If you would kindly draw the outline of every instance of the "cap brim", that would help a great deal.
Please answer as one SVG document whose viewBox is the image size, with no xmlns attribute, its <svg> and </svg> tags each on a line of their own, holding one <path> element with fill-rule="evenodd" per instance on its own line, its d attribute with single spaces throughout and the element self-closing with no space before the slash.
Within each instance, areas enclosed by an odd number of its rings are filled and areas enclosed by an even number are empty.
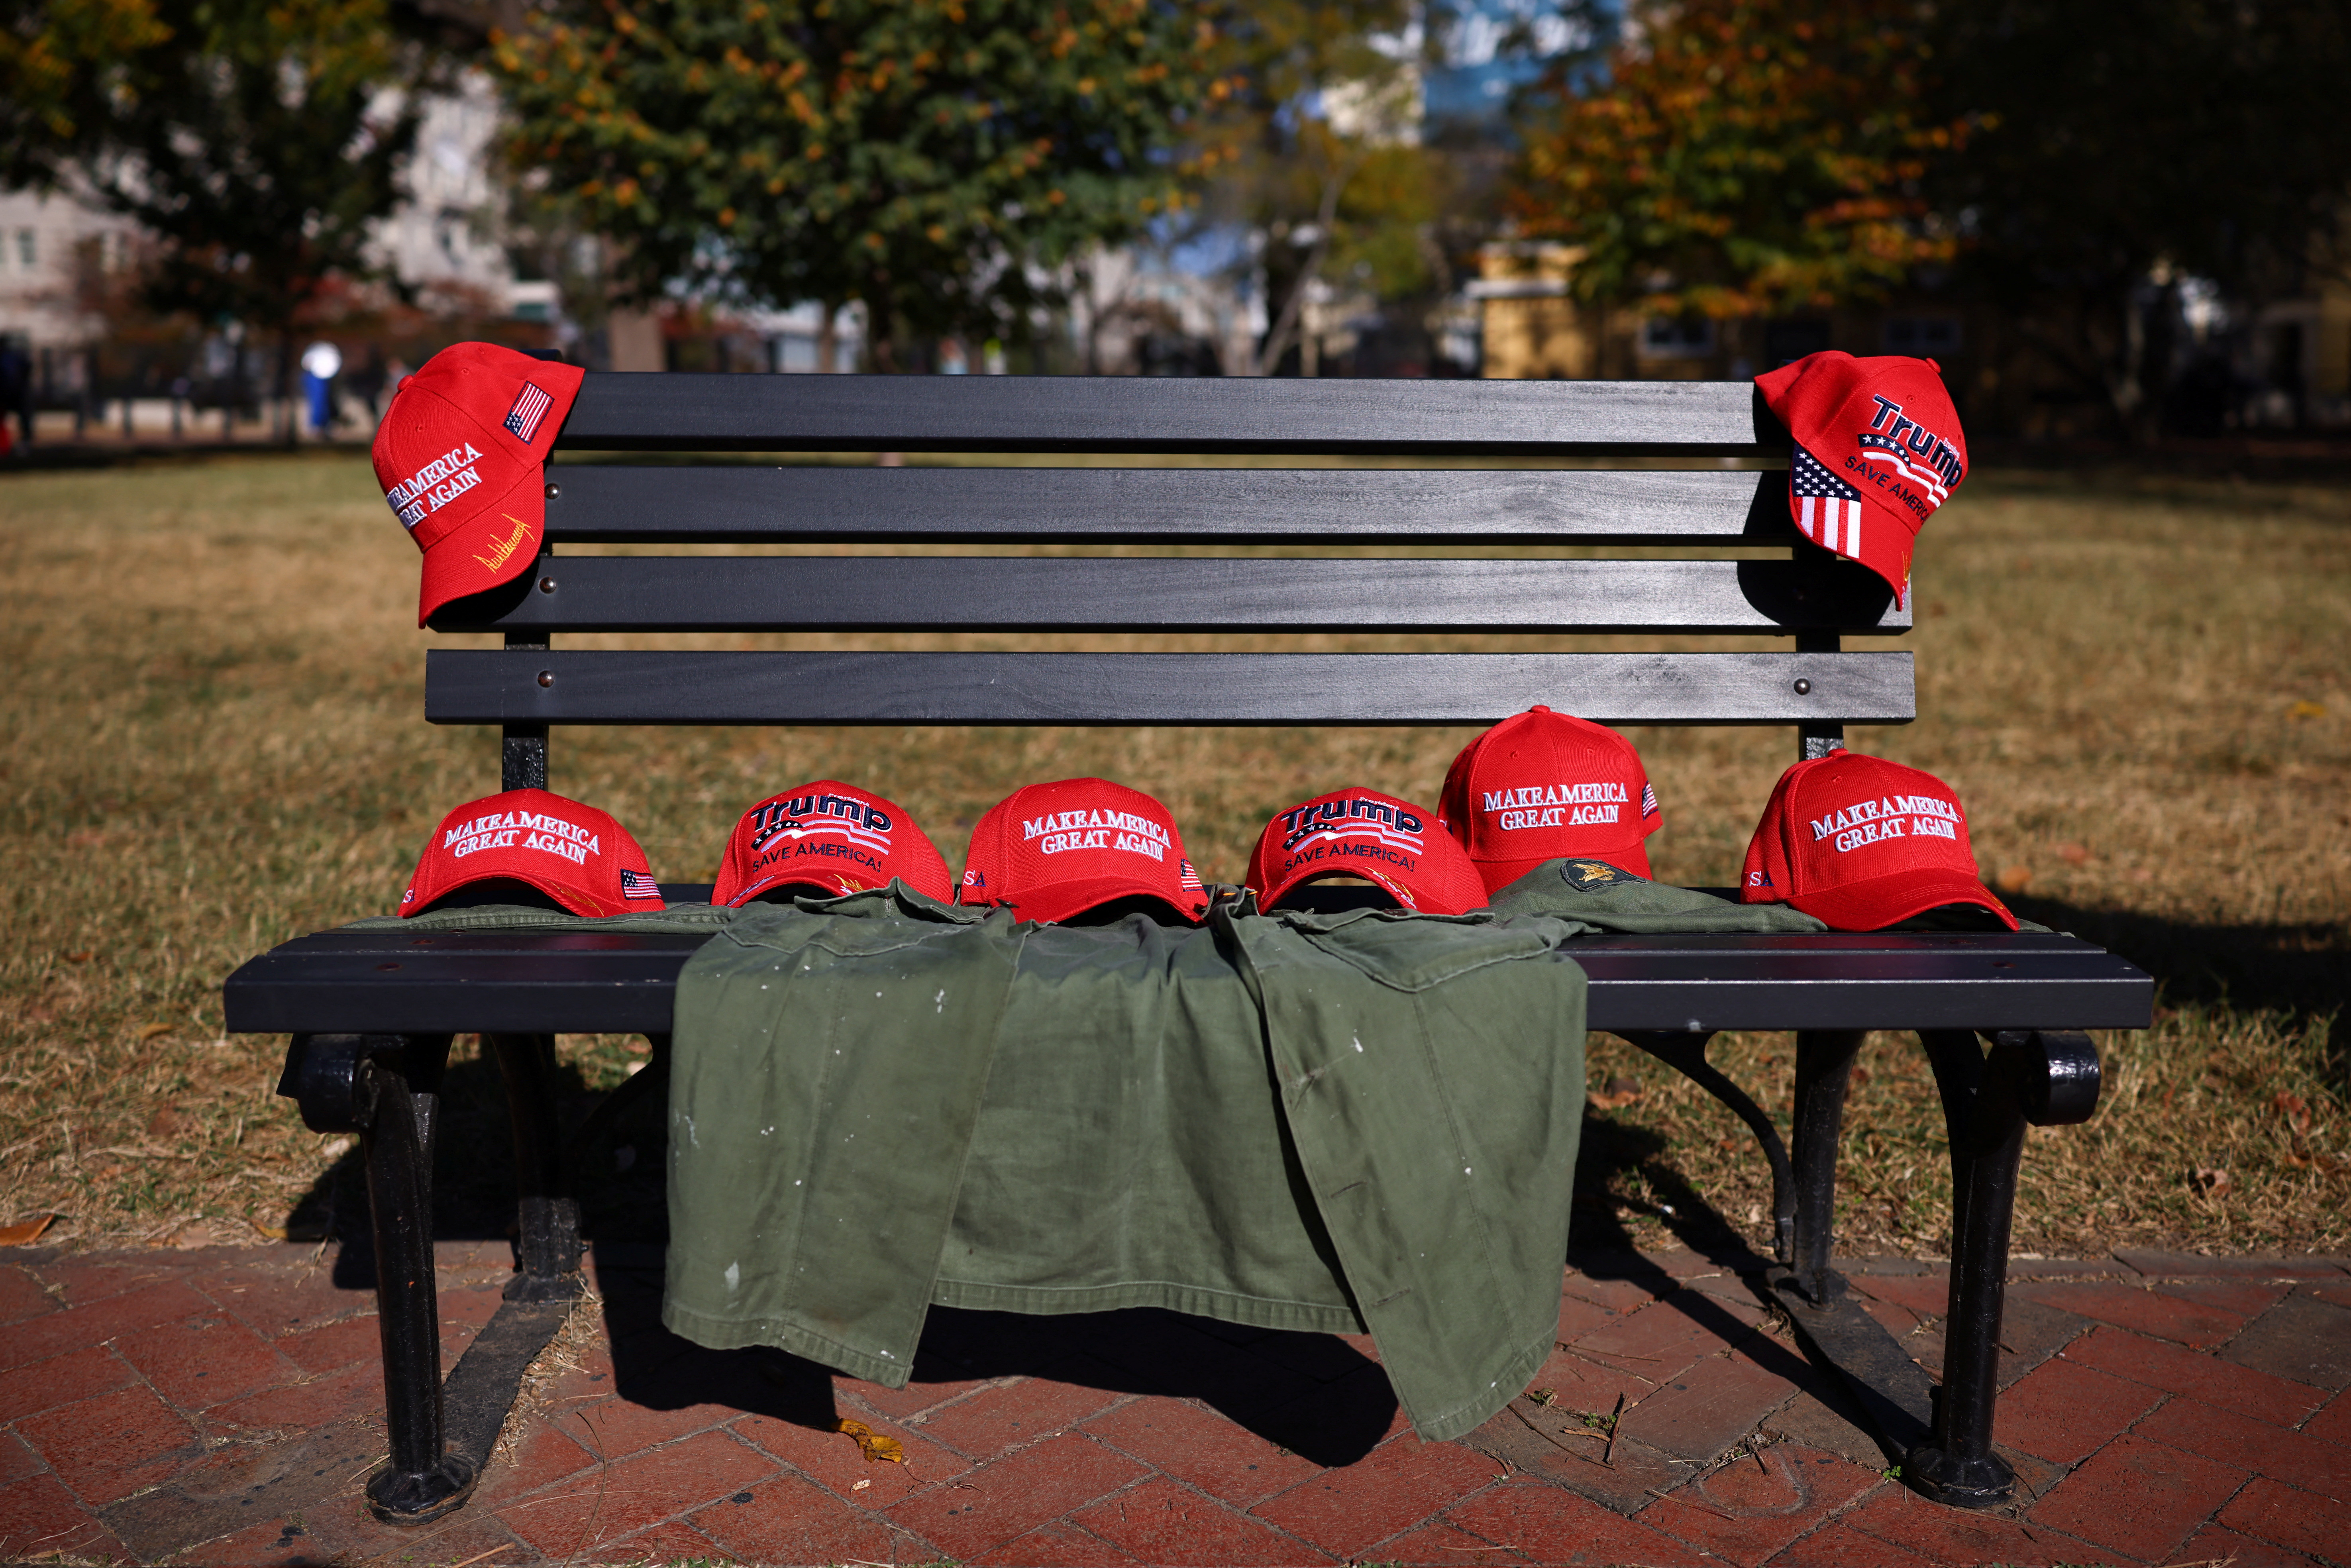
<svg viewBox="0 0 2351 1568">
<path fill-rule="evenodd" d="M 545 497 L 541 472 L 532 467 L 504 494 L 485 503 L 477 516 L 450 530 L 424 550 L 420 575 L 419 627 L 445 603 L 500 587 L 530 570 L 544 540 Z"/>
<path fill-rule="evenodd" d="M 629 912 L 625 906 L 606 907 L 601 899 L 579 888 L 545 876 L 503 868 L 483 876 L 459 879 L 432 890 L 429 895 L 418 898 L 416 911 L 402 911 L 403 916 L 423 913 L 427 907 L 458 889 L 481 881 L 517 881 L 542 892 L 573 915 L 590 918 L 602 918 Z M 658 912 L 664 905 L 649 900 L 641 902 L 640 913 Z"/>
<path fill-rule="evenodd" d="M 1955 871 L 1930 869 L 1899 873 L 1802 894 L 1786 900 L 1791 906 L 1822 920 L 1834 929 L 1856 932 L 1880 930 L 1933 908 L 1954 904 L 1978 905 L 1991 913 L 2011 931 L 2018 929 L 2016 918 L 1980 882 Z"/>
<path fill-rule="evenodd" d="M 792 889 L 802 889 L 816 896 L 831 898 L 850 895 L 849 892 L 837 885 L 813 880 L 804 874 L 783 874 L 751 884 L 724 899 L 714 896 L 713 903 L 722 906 L 738 906 L 763 895 Z M 854 891 L 872 891 L 869 888 Z"/>
<path fill-rule="evenodd" d="M 1279 907 L 1283 897 L 1305 885 L 1345 876 L 1371 882 L 1389 894 L 1405 910 L 1436 914 L 1458 914 L 1462 911 L 1425 907 L 1427 894 L 1420 890 L 1408 890 L 1395 878 L 1368 868 L 1353 868 L 1336 873 L 1326 866 L 1300 871 L 1259 895 L 1259 909 L 1270 912 Z"/>
<path fill-rule="evenodd" d="M 1497 894 L 1537 868 L 1564 858 L 1579 858 L 1601 861 L 1645 878 L 1654 876 L 1642 840 L 1636 839 L 1629 844 L 1611 849 L 1600 848 L 1579 850 L 1573 855 L 1553 854 L 1511 861 L 1477 861 L 1473 862 L 1489 896 Z"/>
<path fill-rule="evenodd" d="M 1029 891 L 1018 900 L 987 900 L 987 904 L 1008 908 L 1022 921 L 1061 922 L 1118 899 L 1147 896 L 1166 904 L 1186 920 L 1197 921 L 1206 914 L 1209 904 L 1205 893 L 1195 904 L 1177 903 L 1162 888 L 1123 877 L 1101 877 L 1068 882 Z"/>
</svg>

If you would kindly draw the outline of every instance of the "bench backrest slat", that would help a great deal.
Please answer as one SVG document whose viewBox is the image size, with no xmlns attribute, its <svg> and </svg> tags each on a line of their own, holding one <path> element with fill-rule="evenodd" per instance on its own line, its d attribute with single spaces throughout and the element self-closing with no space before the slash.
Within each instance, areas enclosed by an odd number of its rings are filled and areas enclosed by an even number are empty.
<svg viewBox="0 0 2351 1568">
<path fill-rule="evenodd" d="M 1908 653 L 1452 654 L 611 652 L 435 650 L 428 654 L 427 717 L 436 723 L 536 727 L 555 724 L 1357 725 L 1489 724 L 1539 703 L 1607 723 L 1685 725 L 1902 723 L 1914 717 L 1912 656 Z"/>
<path fill-rule="evenodd" d="M 1788 519 L 1785 472 L 1067 467 L 678 466 L 569 462 L 549 470 L 558 493 L 547 503 L 548 537 L 556 543 L 815 542 L 1360 543 L 1795 543 L 1799 537 Z"/>
<path fill-rule="evenodd" d="M 1786 455 L 1789 441 L 1748 382 L 1664 382 L 1036 377 L 809 376 L 598 372 L 586 377 L 558 442 L 558 449 L 631 451 L 869 451 L 1537 455 L 1636 451 L 1683 455 Z"/>
<path fill-rule="evenodd" d="M 1747 383 L 659 374 L 587 374 L 547 466 L 547 544 L 527 576 L 437 615 L 437 630 L 503 633 L 503 650 L 436 651 L 427 662 L 427 716 L 437 722 L 502 724 L 505 787 L 544 782 L 548 727 L 569 724 L 1485 725 L 1539 703 L 1610 724 L 1792 724 L 1806 756 L 1839 743 L 1846 723 L 1907 723 L 1916 713 L 1910 655 L 1841 649 L 1843 636 L 1904 633 L 1915 613 L 1872 574 L 1802 537 L 1787 517 L 1789 437 Z M 568 634 L 742 633 L 1223 636 L 1219 653 L 1046 652 L 1050 643 L 979 652 L 585 651 L 560 644 Z M 1792 652 L 1306 653 L 1275 636 L 1554 634 L 1792 637 Z M 902 466 L 822 461 L 768 465 L 723 455 L 879 452 L 999 455 L 1003 462 Z M 641 545 L 736 547 L 724 554 L 601 555 Z M 1619 559 L 1528 559 L 1547 547 L 1604 547 Z M 710 455 L 665 464 L 591 457 L 631 451 Z M 1233 468 L 1218 462 L 1270 455 L 1300 465 Z M 1038 557 L 1000 553 L 1022 544 L 1083 548 Z M 1365 546 L 1413 549 L 1401 559 L 1356 554 Z M 936 554 L 940 545 L 996 549 L 994 555 Z"/>
<path fill-rule="evenodd" d="M 1909 617 L 1880 578 L 1848 561 L 1819 572 L 1793 560 L 1569 560 L 1402 559 L 910 557 L 557 557 L 517 586 L 497 615 L 481 601 L 435 622 L 436 629 L 545 632 L 710 630 L 1123 632 L 1274 631 L 1299 632 L 1501 631 L 1784 632 L 1800 628 L 1883 633 L 1907 631 Z"/>
</svg>

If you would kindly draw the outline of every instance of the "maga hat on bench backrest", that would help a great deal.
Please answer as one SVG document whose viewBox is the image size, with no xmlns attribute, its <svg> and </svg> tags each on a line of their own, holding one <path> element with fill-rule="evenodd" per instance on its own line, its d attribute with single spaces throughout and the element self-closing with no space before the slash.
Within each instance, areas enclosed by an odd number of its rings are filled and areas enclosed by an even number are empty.
<svg viewBox="0 0 2351 1568">
<path fill-rule="evenodd" d="M 1311 882 L 1335 875 L 1364 877 L 1386 890 L 1406 910 L 1452 915 L 1486 905 L 1489 894 L 1475 864 L 1426 810 L 1368 789 L 1347 789 L 1326 794 L 1276 813 L 1261 833 L 1248 870 L 1248 885 L 1259 890 L 1260 908 L 1277 908 L 1285 894 Z"/>
<path fill-rule="evenodd" d="M 542 466 L 585 376 L 580 368 L 538 359 L 493 344 L 466 341 L 444 350 L 401 382 L 373 440 L 373 465 L 389 504 L 424 555 L 420 580 L 419 626 L 444 603 L 500 586 L 531 569 L 544 538 L 545 496 Z"/>
<path fill-rule="evenodd" d="M 1499 723 L 1471 742 L 1454 758 L 1440 796 L 1438 821 L 1467 851 L 1490 894 L 1547 861 L 1573 854 L 1601 859 L 1646 877 L 1651 873 L 1643 841 L 1662 825 L 1662 814 L 1635 748 L 1613 729 L 1540 706 Z"/>
<path fill-rule="evenodd" d="M 1147 794 L 1099 779 L 1081 778 L 1024 787 L 987 811 L 974 830 L 957 903 L 1010 907 L 1024 920 L 1061 921 L 1115 900 L 1141 896 L 1157 899 L 1189 920 L 1205 915 L 1209 900 L 1167 809 Z"/>
<path fill-rule="evenodd" d="M 508 878 L 536 888 L 575 915 L 595 917 L 664 908 L 643 849 L 617 821 L 603 811 L 541 789 L 521 789 L 501 793 L 463 805 L 444 817 L 429 841 L 400 903 L 402 916 L 413 915 L 463 885 Z"/>
<path fill-rule="evenodd" d="M 1968 461 L 1960 423 L 1933 361 L 1895 356 L 1857 359 L 1838 350 L 1814 353 L 1755 379 L 1771 412 L 1788 426 L 1794 440 L 1790 485 L 1791 517 L 1806 538 L 1883 576 L 1906 603 L 1915 536 L 1966 476 Z"/>
<path fill-rule="evenodd" d="M 2014 915 L 1981 883 L 1971 852 L 1966 818 L 1954 791 L 1930 774 L 1876 758 L 1840 750 L 1791 766 L 1779 780 L 1749 847 L 1741 881 L 1742 903 L 1784 902 L 1841 931 L 1877 930 L 1947 904 L 1973 904 L 1987 911 L 2011 930 L 2018 928 Z"/>
<path fill-rule="evenodd" d="M 713 894 L 715 904 L 736 904 L 787 888 L 808 888 L 828 897 L 884 887 L 896 877 L 919 893 L 946 903 L 954 900 L 953 878 L 942 855 L 904 809 L 891 800 L 834 780 L 821 779 L 774 795 L 747 810 L 730 834 Z"/>
</svg>

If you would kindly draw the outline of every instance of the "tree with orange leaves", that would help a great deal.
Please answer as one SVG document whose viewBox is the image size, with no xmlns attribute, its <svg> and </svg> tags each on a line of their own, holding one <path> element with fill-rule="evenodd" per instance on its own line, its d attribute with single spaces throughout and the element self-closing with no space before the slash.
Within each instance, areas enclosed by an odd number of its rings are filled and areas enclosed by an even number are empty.
<svg viewBox="0 0 2351 1568">
<path fill-rule="evenodd" d="M 1850 0 L 1826 6 L 1789 0 L 1653 0 L 1629 7 L 1623 41 L 1596 84 L 1554 79 L 1533 109 L 1508 211 L 1522 235 L 1581 247 L 1571 287 L 1587 303 L 1639 300 L 1655 314 L 1730 318 L 1789 312 L 1881 292 L 1915 267 L 1951 257 L 1955 236 L 1934 221 L 1919 189 L 1933 162 L 1964 141 L 1967 121 L 1933 123 L 1923 103 L 1928 50 L 1917 26 L 1917 8 L 1900 0 Z"/>
</svg>

